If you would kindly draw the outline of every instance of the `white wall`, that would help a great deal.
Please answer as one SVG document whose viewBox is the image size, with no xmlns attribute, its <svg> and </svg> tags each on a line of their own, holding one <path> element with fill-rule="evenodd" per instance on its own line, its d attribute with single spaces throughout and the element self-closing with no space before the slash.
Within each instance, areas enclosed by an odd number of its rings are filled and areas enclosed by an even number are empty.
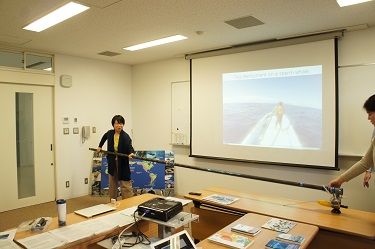
<svg viewBox="0 0 375 249">
<path fill-rule="evenodd" d="M 134 129 L 133 145 L 136 150 L 155 150 L 160 149 L 162 150 L 170 148 L 171 138 L 171 82 L 181 81 L 185 81 L 189 79 L 189 61 L 180 58 L 135 66 L 132 67 L 132 72 L 133 120 L 133 131 Z"/>
<path fill-rule="evenodd" d="M 111 121 L 112 117 L 117 114 L 123 115 L 126 121 L 124 130 L 131 135 L 132 121 L 132 95 L 131 72 L 130 66 L 119 64 L 61 55 L 55 55 L 56 70 L 55 75 L 56 79 L 55 94 L 55 146 L 56 182 L 57 198 L 70 198 L 85 195 L 91 193 L 90 184 L 84 184 L 84 178 L 90 178 L 93 152 L 88 148 L 97 148 L 99 142 L 103 134 L 108 130 L 112 128 Z M 96 127 L 96 133 L 91 135 L 89 139 L 83 144 L 81 142 L 81 130 L 82 126 Z M 68 88 L 60 87 L 60 75 L 72 75 L 72 87 Z M 69 117 L 70 124 L 62 124 L 63 117 Z M 70 135 L 63 135 L 63 128 L 70 128 Z M 73 134 L 73 127 L 79 127 L 79 135 Z M 70 182 L 70 187 L 66 189 L 65 184 L 66 180 Z M 78 119 L 77 123 L 74 123 L 74 118 Z"/>
<path fill-rule="evenodd" d="M 134 143 L 137 150 L 158 149 L 164 150 L 171 149 L 175 152 L 175 163 L 221 170 L 237 172 L 245 174 L 317 185 L 326 185 L 348 168 L 360 158 L 356 157 L 339 157 L 339 165 L 342 171 L 335 171 L 279 166 L 274 166 L 214 160 L 190 158 L 188 147 L 170 145 L 171 120 L 171 82 L 189 80 L 189 62 L 180 58 L 133 66 L 132 70 Z M 328 200 L 330 196 L 324 192 L 310 189 L 253 180 L 188 169 L 176 166 L 175 175 L 175 193 L 183 195 L 190 191 L 194 191 L 213 186 L 219 186 L 261 194 L 276 196 L 304 201 L 315 202 L 320 199 Z M 375 181 L 371 181 L 369 189 L 365 189 L 362 184 L 363 177 L 361 176 L 343 185 L 344 193 L 343 206 L 348 204 L 349 208 L 375 212 L 375 203 L 372 199 L 375 195 Z M 352 63 L 345 52 L 353 49 L 366 51 L 375 44 L 374 34 L 375 28 L 348 33 L 338 46 L 343 48 L 339 57 L 345 58 L 346 64 L 357 64 L 358 60 Z M 371 55 L 371 62 L 375 62 L 375 56 Z M 361 37 L 360 42 L 353 37 Z M 361 111 L 361 105 L 357 111 Z"/>
<path fill-rule="evenodd" d="M 372 134 L 374 128 L 367 119 L 367 114 L 362 107 L 365 100 L 371 95 L 375 93 L 375 49 L 374 45 L 375 37 L 375 27 L 366 30 L 351 32 L 344 36 L 343 40 L 339 42 L 339 50 L 344 52 L 339 54 L 339 100 L 340 104 L 339 131 L 339 152 L 346 155 L 354 155 L 361 156 L 367 151 L 368 147 L 369 138 L 368 134 Z"/>
</svg>

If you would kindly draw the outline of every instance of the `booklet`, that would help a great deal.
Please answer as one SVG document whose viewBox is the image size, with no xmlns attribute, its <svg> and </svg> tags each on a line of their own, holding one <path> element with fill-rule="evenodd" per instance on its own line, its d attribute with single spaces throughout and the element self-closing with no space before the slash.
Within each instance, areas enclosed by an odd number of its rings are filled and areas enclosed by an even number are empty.
<svg viewBox="0 0 375 249">
<path fill-rule="evenodd" d="M 249 247 L 254 241 L 246 237 L 232 233 L 220 231 L 215 233 L 215 234 L 208 238 L 208 240 L 214 243 L 217 243 L 226 246 L 239 249 L 244 249 Z"/>
<path fill-rule="evenodd" d="M 266 249 L 300 249 L 300 245 L 284 242 L 271 239 L 265 246 Z"/>
<path fill-rule="evenodd" d="M 288 233 L 293 227 L 297 225 L 297 223 L 295 222 L 285 220 L 276 218 L 273 218 L 263 225 L 261 226 L 264 228 L 270 229 L 276 231 L 282 232 L 284 233 Z"/>
<path fill-rule="evenodd" d="M 254 236 L 258 234 L 261 230 L 261 229 L 250 226 L 245 225 L 241 224 L 238 224 L 231 228 L 232 231 L 246 234 L 247 235 Z"/>
<path fill-rule="evenodd" d="M 235 197 L 224 196 L 216 194 L 214 194 L 203 198 L 202 199 L 218 203 L 227 205 L 232 203 L 240 199 Z"/>
<path fill-rule="evenodd" d="M 276 239 L 282 241 L 290 243 L 293 243 L 301 245 L 304 240 L 304 238 L 303 236 L 293 235 L 294 234 L 279 233 L 276 237 Z"/>
</svg>

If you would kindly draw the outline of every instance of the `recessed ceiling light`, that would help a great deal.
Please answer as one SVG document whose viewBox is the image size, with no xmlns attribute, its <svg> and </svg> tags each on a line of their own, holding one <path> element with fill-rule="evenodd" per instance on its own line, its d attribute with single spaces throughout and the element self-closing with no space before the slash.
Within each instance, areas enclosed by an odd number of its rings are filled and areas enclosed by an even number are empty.
<svg viewBox="0 0 375 249">
<path fill-rule="evenodd" d="M 24 29 L 32 31 L 39 32 L 44 30 L 59 23 L 80 13 L 88 9 L 89 9 L 89 7 L 79 4 L 72 2 L 69 3 L 50 13 L 34 22 L 23 28 Z"/>
<path fill-rule="evenodd" d="M 353 5 L 366 2 L 373 1 L 371 0 L 337 0 L 337 2 L 340 6 L 341 7 L 350 6 L 348 5 Z"/>
<path fill-rule="evenodd" d="M 187 39 L 187 37 L 180 35 L 174 35 L 176 36 L 172 36 L 156 40 L 140 44 L 124 48 L 122 49 L 133 51 L 142 49 L 155 46 L 173 42 L 185 39 Z"/>
</svg>

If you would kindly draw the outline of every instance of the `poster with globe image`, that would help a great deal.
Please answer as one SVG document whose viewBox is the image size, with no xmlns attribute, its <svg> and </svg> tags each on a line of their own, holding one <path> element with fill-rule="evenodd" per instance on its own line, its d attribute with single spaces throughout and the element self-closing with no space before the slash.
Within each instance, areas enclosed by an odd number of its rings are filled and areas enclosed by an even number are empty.
<svg viewBox="0 0 375 249">
<path fill-rule="evenodd" d="M 133 183 L 133 189 L 142 189 L 163 190 L 167 188 L 170 189 L 174 187 L 174 173 L 173 166 L 167 165 L 163 163 L 139 159 L 130 160 L 130 165 L 131 175 Z M 170 163 L 168 162 L 174 163 L 174 154 L 172 151 L 158 150 L 150 150 L 148 151 L 136 151 L 135 156 L 150 159 L 154 159 Z"/>
</svg>

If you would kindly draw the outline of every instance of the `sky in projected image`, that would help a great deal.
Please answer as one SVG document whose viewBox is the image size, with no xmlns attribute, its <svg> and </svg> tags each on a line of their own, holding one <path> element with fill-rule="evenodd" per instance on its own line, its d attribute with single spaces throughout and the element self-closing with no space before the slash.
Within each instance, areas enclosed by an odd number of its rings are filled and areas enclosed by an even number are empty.
<svg viewBox="0 0 375 249">
<path fill-rule="evenodd" d="M 310 66 L 308 67 L 288 68 L 269 70 L 231 73 L 223 74 L 223 143 L 235 145 L 299 149 L 321 150 L 322 144 L 322 66 Z"/>
</svg>

